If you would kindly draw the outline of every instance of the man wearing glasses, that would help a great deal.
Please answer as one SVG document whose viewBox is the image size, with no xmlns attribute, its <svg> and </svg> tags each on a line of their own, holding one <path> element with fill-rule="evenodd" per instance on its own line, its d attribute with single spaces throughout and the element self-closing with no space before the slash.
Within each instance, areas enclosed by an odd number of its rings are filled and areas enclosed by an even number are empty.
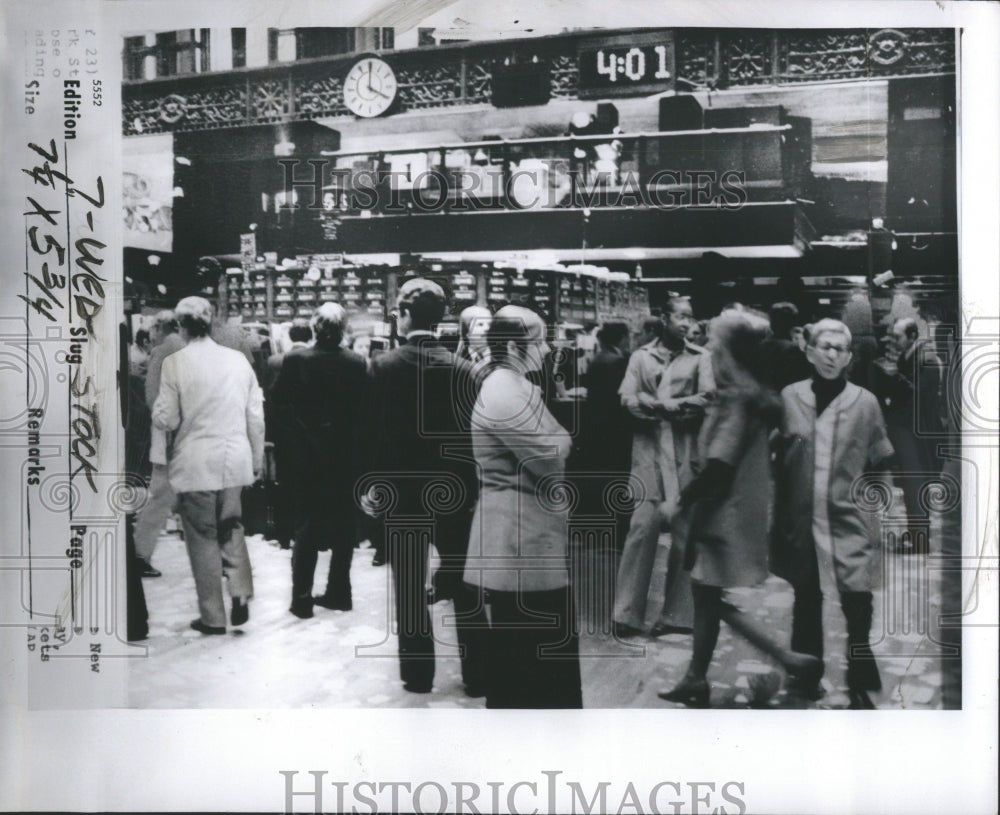
<svg viewBox="0 0 1000 815">
<path fill-rule="evenodd" d="M 785 443 L 781 454 L 775 505 L 775 531 L 770 570 L 793 584 L 794 598 L 791 649 L 823 659 L 825 651 L 822 608 L 823 598 L 840 598 L 848 644 L 846 685 L 851 709 L 870 709 L 875 706 L 868 693 L 881 690 L 880 676 L 869 643 L 877 569 L 878 542 L 873 539 L 866 516 L 854 495 L 854 483 L 864 472 L 884 467 L 893 452 L 876 398 L 870 392 L 847 381 L 852 337 L 848 328 L 840 321 L 825 318 L 814 325 L 806 354 L 814 369 L 812 378 L 792 384 L 782 390 Z M 816 678 L 791 683 L 792 689 L 809 699 L 817 699 L 824 693 Z"/>
</svg>

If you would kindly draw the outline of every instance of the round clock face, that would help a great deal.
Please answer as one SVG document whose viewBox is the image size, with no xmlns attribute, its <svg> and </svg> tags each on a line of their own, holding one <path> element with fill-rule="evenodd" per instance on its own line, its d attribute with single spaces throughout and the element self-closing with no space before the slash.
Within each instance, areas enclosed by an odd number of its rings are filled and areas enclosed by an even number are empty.
<svg viewBox="0 0 1000 815">
<path fill-rule="evenodd" d="M 397 89 L 396 77 L 391 67 L 384 60 L 374 57 L 366 57 L 355 63 L 348 72 L 344 84 L 344 103 L 351 112 L 360 117 L 375 117 L 384 114 L 395 100 Z"/>
</svg>

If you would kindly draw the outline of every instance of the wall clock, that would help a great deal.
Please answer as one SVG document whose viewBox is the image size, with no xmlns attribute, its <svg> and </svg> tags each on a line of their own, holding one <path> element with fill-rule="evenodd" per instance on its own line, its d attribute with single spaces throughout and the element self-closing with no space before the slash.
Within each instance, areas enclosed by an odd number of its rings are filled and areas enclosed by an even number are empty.
<svg viewBox="0 0 1000 815">
<path fill-rule="evenodd" d="M 394 71 L 387 62 L 377 57 L 364 57 L 356 62 L 347 73 L 344 83 L 344 104 L 351 112 L 360 117 L 370 118 L 379 116 L 385 113 L 396 99 L 397 83 Z"/>
</svg>

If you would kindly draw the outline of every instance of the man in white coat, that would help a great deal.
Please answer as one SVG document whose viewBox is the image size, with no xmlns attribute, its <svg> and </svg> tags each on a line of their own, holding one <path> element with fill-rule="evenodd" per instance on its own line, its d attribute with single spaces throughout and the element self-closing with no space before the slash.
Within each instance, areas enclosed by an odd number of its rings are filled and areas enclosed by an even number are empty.
<svg viewBox="0 0 1000 815">
<path fill-rule="evenodd" d="M 253 370 L 242 353 L 216 344 L 211 338 L 212 304 L 200 297 L 186 297 L 179 302 L 175 311 L 186 346 L 164 360 L 159 393 L 153 409 L 153 424 L 164 431 L 176 431 L 169 467 L 169 481 L 176 493 L 198 597 L 200 615 L 190 626 L 203 634 L 225 634 L 226 626 L 221 580 L 225 576 L 232 601 L 230 621 L 234 626 L 247 622 L 253 589 L 251 567 L 241 523 L 241 487 L 251 484 L 262 474 L 264 458 L 263 396 Z"/>
</svg>

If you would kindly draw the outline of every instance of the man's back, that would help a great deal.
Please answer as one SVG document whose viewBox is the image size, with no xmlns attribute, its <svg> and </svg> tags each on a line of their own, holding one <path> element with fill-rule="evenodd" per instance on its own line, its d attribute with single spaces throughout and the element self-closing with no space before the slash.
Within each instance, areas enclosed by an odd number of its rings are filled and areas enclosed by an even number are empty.
<svg viewBox="0 0 1000 815">
<path fill-rule="evenodd" d="M 346 429 L 356 424 L 359 417 L 366 381 L 366 366 L 363 358 L 349 350 L 338 348 L 328 350 L 317 347 L 294 349 L 285 355 L 272 391 L 275 407 L 288 407 L 292 412 L 292 420 L 307 428 L 333 426 Z"/>
<path fill-rule="evenodd" d="M 464 463 L 443 455 L 443 445 L 471 445 L 470 419 L 476 396 L 472 367 L 429 337 L 420 339 L 375 358 L 372 367 L 372 431 L 375 435 L 374 468 L 393 472 L 450 471 L 474 481 L 475 475 L 471 463 Z"/>
<path fill-rule="evenodd" d="M 214 490 L 253 483 L 253 462 L 263 447 L 262 397 L 252 368 L 240 352 L 219 346 L 209 338 L 193 341 L 164 360 L 160 390 L 154 411 L 154 422 L 164 430 L 177 430 L 170 472 L 171 482 L 176 490 Z"/>
</svg>

